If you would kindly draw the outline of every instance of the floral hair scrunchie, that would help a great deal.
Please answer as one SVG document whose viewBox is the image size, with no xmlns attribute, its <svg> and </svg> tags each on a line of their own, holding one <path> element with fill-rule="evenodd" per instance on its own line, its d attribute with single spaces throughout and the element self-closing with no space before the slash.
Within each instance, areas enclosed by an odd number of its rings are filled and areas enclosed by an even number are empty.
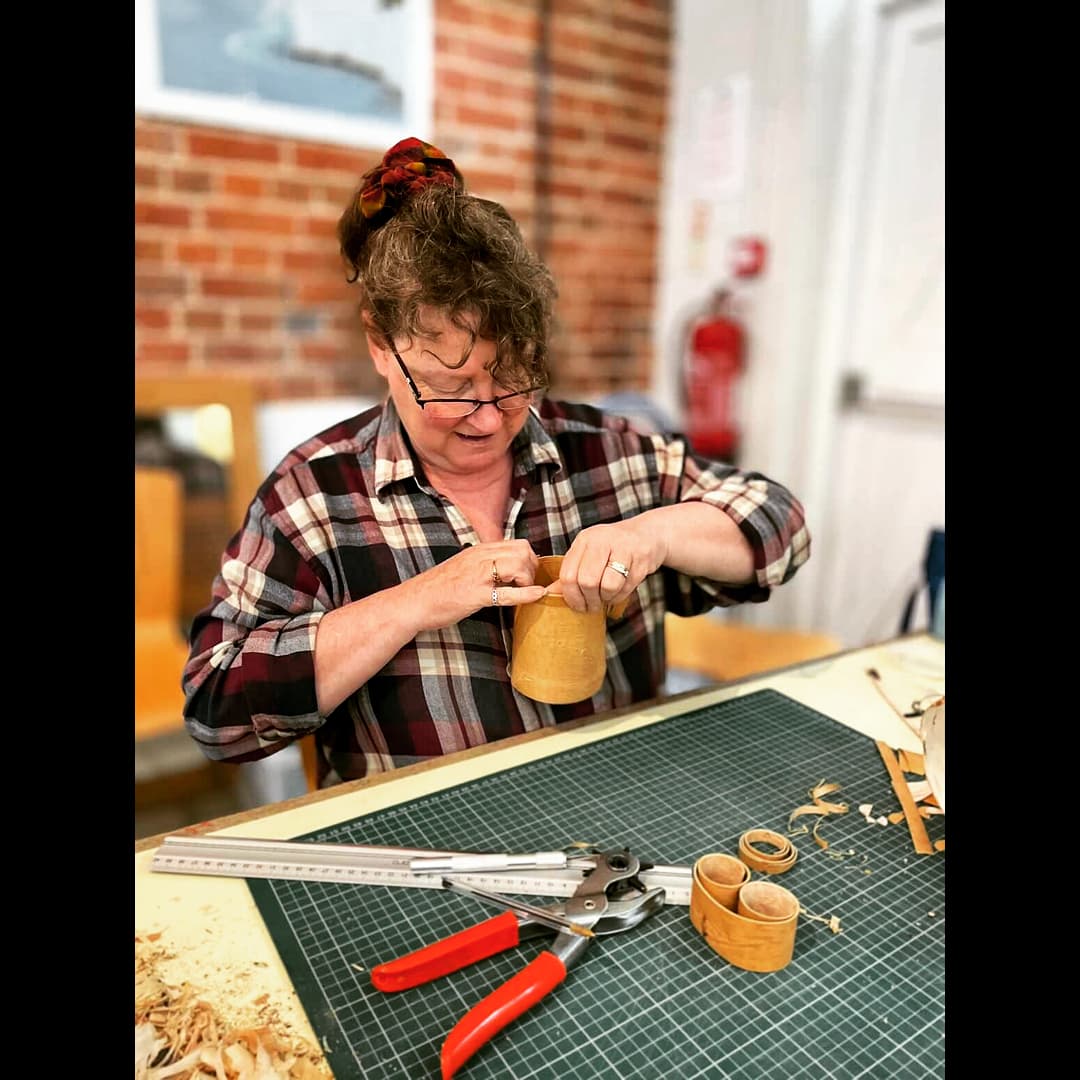
<svg viewBox="0 0 1080 1080">
<path fill-rule="evenodd" d="M 380 164 L 362 175 L 362 180 L 367 182 L 360 192 L 358 207 L 363 218 L 373 227 L 390 217 L 404 199 L 430 184 L 440 184 L 450 186 L 463 186 L 463 181 L 453 161 L 436 147 L 416 138 L 405 138 L 387 151 Z"/>
</svg>

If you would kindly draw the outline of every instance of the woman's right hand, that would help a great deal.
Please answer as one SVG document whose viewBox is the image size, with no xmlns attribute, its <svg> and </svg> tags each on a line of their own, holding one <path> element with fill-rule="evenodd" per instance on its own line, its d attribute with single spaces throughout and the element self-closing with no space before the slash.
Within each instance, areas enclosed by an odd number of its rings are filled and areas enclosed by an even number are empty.
<svg viewBox="0 0 1080 1080">
<path fill-rule="evenodd" d="M 514 607 L 539 600 L 547 593 L 546 587 L 534 584 L 539 560 L 527 540 L 504 540 L 470 546 L 438 565 L 403 583 L 419 620 L 418 630 L 434 630 L 455 624 L 482 608 L 491 606 Z"/>
</svg>

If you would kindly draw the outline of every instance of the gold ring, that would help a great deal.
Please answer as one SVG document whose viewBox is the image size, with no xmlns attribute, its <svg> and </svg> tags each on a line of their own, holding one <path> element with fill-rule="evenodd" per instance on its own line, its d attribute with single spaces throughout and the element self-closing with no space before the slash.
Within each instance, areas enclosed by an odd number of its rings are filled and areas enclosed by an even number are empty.
<svg viewBox="0 0 1080 1080">
<path fill-rule="evenodd" d="M 501 581 L 497 571 L 497 566 L 495 561 L 493 559 L 492 566 L 492 581 L 493 587 L 498 585 Z"/>
<path fill-rule="evenodd" d="M 623 576 L 624 579 L 628 578 L 629 572 L 629 568 L 620 562 L 612 560 L 607 564 L 607 568 L 611 569 Z"/>
<path fill-rule="evenodd" d="M 498 589 L 493 587 L 491 595 L 492 597 L 492 606 L 500 606 L 500 603 L 498 595 Z"/>
</svg>

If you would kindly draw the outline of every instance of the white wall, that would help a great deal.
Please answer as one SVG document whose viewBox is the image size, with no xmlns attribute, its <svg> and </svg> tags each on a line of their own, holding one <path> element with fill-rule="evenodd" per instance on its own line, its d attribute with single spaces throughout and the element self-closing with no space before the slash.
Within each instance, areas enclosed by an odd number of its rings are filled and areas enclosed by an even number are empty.
<svg viewBox="0 0 1080 1080">
<path fill-rule="evenodd" d="M 830 486 L 844 443 L 832 432 L 839 390 L 837 350 L 829 348 L 828 315 L 838 308 L 825 293 L 835 261 L 845 184 L 850 184 L 845 135 L 852 129 L 851 73 L 868 47 L 860 30 L 873 0 L 676 0 L 673 82 L 662 207 L 654 396 L 672 416 L 681 416 L 678 392 L 685 317 L 722 283 L 734 283 L 749 341 L 749 361 L 739 406 L 744 433 L 740 462 L 788 485 L 805 501 L 814 540 L 844 529 L 845 520 L 828 519 Z M 743 168 L 724 186 L 711 191 L 700 175 L 700 162 L 716 149 L 701 145 L 701 94 L 721 95 L 733 82 L 746 86 L 748 103 Z M 832 626 L 820 598 L 829 591 L 820 574 L 828 555 L 818 543 L 807 567 L 765 605 L 746 606 L 725 616 L 758 624 L 832 630 L 853 645 L 848 627 Z M 745 283 L 731 277 L 731 250 L 735 237 L 761 235 L 770 247 L 764 275 Z M 881 609 L 896 598 L 867 596 L 863 602 Z M 695 235 L 694 221 L 706 214 L 709 227 Z M 891 612 L 884 612 L 874 626 L 893 627 Z M 910 565 L 913 575 L 923 551 L 915 549 Z M 916 474 L 922 458 L 915 454 L 911 465 Z M 907 566 L 890 580 L 907 576 Z M 894 612 L 898 626 L 902 599 Z"/>
</svg>

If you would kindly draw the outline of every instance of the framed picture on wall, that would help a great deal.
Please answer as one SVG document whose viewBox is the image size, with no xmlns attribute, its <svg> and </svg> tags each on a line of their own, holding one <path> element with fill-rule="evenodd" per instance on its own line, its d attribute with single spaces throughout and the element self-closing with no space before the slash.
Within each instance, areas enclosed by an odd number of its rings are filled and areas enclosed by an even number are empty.
<svg viewBox="0 0 1080 1080">
<path fill-rule="evenodd" d="M 433 0 L 136 0 L 135 7 L 135 112 L 252 131 L 354 145 L 388 145 L 407 135 L 427 136 L 432 124 Z"/>
</svg>

